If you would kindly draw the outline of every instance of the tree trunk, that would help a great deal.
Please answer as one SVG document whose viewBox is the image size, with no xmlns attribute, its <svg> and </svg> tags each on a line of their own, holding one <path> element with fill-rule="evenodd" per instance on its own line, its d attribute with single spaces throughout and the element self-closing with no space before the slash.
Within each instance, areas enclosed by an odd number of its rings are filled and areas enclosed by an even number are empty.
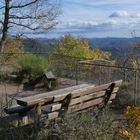
<svg viewBox="0 0 140 140">
<path fill-rule="evenodd" d="M 10 7 L 9 9 L 10 0 L 5 0 L 5 6 L 4 19 L 2 33 L 2 35 L 0 43 L 0 51 L 1 53 L 5 50 L 4 49 L 3 43 L 7 37 L 8 26 L 9 20 L 9 13 Z"/>
</svg>

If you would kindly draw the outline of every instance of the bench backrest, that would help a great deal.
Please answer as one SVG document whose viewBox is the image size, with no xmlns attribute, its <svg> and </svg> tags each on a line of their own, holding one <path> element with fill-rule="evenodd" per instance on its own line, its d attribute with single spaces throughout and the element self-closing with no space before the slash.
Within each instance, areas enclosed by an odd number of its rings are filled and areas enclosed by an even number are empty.
<svg viewBox="0 0 140 140">
<path fill-rule="evenodd" d="M 61 118 L 61 112 L 69 113 L 78 112 L 88 108 L 90 108 L 94 106 L 102 104 L 102 108 L 106 106 L 108 103 L 110 101 L 114 99 L 115 99 L 117 93 L 122 83 L 122 80 L 117 80 L 119 81 L 113 81 L 115 82 L 96 86 L 91 86 L 83 87 L 79 89 L 72 91 L 71 93 L 64 97 L 63 95 L 58 95 L 54 96 L 53 103 L 54 104 L 47 105 L 42 107 L 42 111 L 47 113 L 48 115 L 48 119 L 54 119 L 60 116 Z"/>
</svg>

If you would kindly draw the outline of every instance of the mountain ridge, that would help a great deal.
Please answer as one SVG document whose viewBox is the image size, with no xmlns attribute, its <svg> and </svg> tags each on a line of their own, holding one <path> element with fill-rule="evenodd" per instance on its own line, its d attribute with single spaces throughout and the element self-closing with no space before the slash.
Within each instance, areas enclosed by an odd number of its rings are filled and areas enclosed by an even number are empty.
<svg viewBox="0 0 140 140">
<path fill-rule="evenodd" d="M 89 45 L 92 49 L 93 48 L 95 47 L 100 49 L 104 51 L 108 51 L 111 52 L 112 55 L 116 57 L 119 55 L 125 55 L 123 54 L 128 53 L 138 46 L 140 45 L 140 37 L 130 38 L 123 38 L 108 37 L 104 38 L 85 38 L 88 39 Z M 24 39 L 25 47 L 26 46 L 30 46 L 25 48 L 30 48 L 31 50 L 31 46 L 37 48 L 38 51 L 39 49 L 39 52 L 42 52 L 51 50 L 55 44 L 56 43 L 58 43 L 59 39 L 57 38 L 58 39 L 54 38 L 52 39 L 46 38 L 37 38 L 33 39 L 29 39 L 32 40 L 32 44 L 29 40 L 30 43 L 25 43 L 28 40 Z M 37 47 L 40 46 L 40 48 Z"/>
</svg>

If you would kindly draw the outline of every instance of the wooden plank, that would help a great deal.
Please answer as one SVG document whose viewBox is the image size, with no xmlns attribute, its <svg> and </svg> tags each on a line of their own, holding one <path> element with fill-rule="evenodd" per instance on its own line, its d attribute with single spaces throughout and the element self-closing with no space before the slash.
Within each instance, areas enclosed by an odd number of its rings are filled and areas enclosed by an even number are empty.
<svg viewBox="0 0 140 140">
<path fill-rule="evenodd" d="M 119 89 L 119 87 L 115 87 L 112 93 L 117 93 Z"/>
<path fill-rule="evenodd" d="M 54 103 L 55 102 L 61 101 L 65 99 L 67 95 L 71 94 L 69 93 L 67 94 L 55 95 L 53 99 Z"/>
<path fill-rule="evenodd" d="M 12 99 L 16 99 L 26 97 L 32 96 L 38 94 L 38 92 L 36 91 L 24 91 L 16 93 L 15 93 L 7 96 Z"/>
<path fill-rule="evenodd" d="M 50 120 L 51 120 L 55 119 L 59 117 L 59 112 L 51 112 L 53 113 L 48 113 L 47 115 L 47 119 Z"/>
<path fill-rule="evenodd" d="M 62 105 L 63 104 L 55 104 L 57 105 L 53 105 L 51 109 L 53 111 L 51 112 L 61 109 Z"/>
<path fill-rule="evenodd" d="M 74 112 L 88 108 L 92 106 L 98 105 L 99 104 L 103 102 L 103 99 L 102 98 L 98 98 L 98 99 L 93 100 L 86 102 L 85 102 L 81 104 L 79 104 L 72 106 L 69 107 L 67 112 L 70 113 Z"/>
<path fill-rule="evenodd" d="M 36 105 L 40 103 L 44 104 L 45 103 L 53 101 L 53 97 L 43 98 L 35 99 L 33 98 L 37 95 L 34 96 L 29 99 L 25 100 L 23 98 L 17 99 L 17 104 L 23 106 L 29 106 Z M 26 98 L 26 97 L 25 96 L 25 98 Z M 32 99 L 31 100 L 31 98 L 32 98 Z"/>
<path fill-rule="evenodd" d="M 83 96 L 78 97 L 71 100 L 70 105 L 72 105 L 82 102 L 92 99 L 93 99 L 104 96 L 106 91 L 104 90 L 105 91 L 101 91 L 93 93 Z M 113 93 L 116 93 L 117 92 L 119 88 L 117 86 L 113 91 Z M 114 96 L 114 98 L 115 98 L 115 97 Z"/>
<path fill-rule="evenodd" d="M 53 101 L 56 102 L 64 100 L 66 96 L 66 94 L 62 94 L 60 95 L 55 95 Z M 84 89 L 89 87 L 94 88 L 96 86 L 94 85 L 89 85 L 85 87 L 81 87 L 80 89 L 78 89 L 78 91 L 83 91 Z M 74 91 L 75 91 L 75 90 L 74 89 Z M 73 94 L 73 91 L 72 92 Z M 67 93 L 67 95 L 68 95 L 68 94 Z M 72 95 L 72 97 L 73 97 L 73 96 Z M 76 91 L 77 91 L 77 90 L 76 90 Z"/>
<path fill-rule="evenodd" d="M 24 113 L 27 112 L 33 108 L 33 106 L 28 106 L 26 107 L 18 105 L 15 105 L 8 108 L 4 108 L 6 109 L 4 111 L 8 114 L 20 113 Z"/>
<path fill-rule="evenodd" d="M 41 107 L 41 109 L 44 113 L 53 112 L 58 110 L 61 109 L 62 105 L 63 104 L 57 103 L 56 104 L 52 104 L 46 105 Z"/>
<path fill-rule="evenodd" d="M 94 99 L 86 102 L 82 102 L 81 104 L 74 105 L 74 103 L 72 107 L 71 105 L 68 109 L 68 113 L 70 113 L 85 109 L 99 104 L 103 102 L 104 99 L 102 98 L 96 98 L 98 99 Z M 111 100 L 115 99 L 116 95 L 116 93 L 115 93 L 111 95 L 109 103 L 113 103 L 112 102 Z"/>
<path fill-rule="evenodd" d="M 112 94 L 110 98 L 110 100 L 111 100 L 115 99 L 116 95 L 116 93 L 114 94 Z"/>
<path fill-rule="evenodd" d="M 53 97 L 53 101 L 56 102 L 64 100 L 65 98 L 68 94 L 66 95 L 67 94 L 64 94 L 60 95 L 56 95 Z"/>
<path fill-rule="evenodd" d="M 98 97 L 104 96 L 105 95 L 105 91 L 99 91 L 101 92 L 93 93 L 92 93 L 88 95 L 83 96 L 76 98 L 72 99 L 70 103 L 70 106 L 78 103 L 87 101 L 88 100 L 94 99 Z"/>
<path fill-rule="evenodd" d="M 53 102 L 63 101 L 70 93 L 67 94 L 55 95 L 53 99 Z"/>
<path fill-rule="evenodd" d="M 45 102 L 46 103 L 52 101 L 53 101 L 53 96 L 57 95 L 61 95 L 65 96 L 69 94 L 71 92 L 77 89 L 78 89 L 89 86 L 89 84 L 80 84 L 82 85 L 78 85 L 70 87 L 63 89 L 53 91 L 39 94 L 33 96 L 27 97 L 25 97 L 17 99 L 17 104 L 24 106 L 28 106 L 37 104 L 41 102 Z"/>
<path fill-rule="evenodd" d="M 83 88 L 75 90 L 72 92 L 71 91 L 72 97 L 72 98 L 85 95 L 95 92 L 102 91 L 100 90 L 105 90 L 113 83 L 109 83 L 107 84 L 100 85 L 93 87 L 94 86 L 90 86 Z M 120 80 L 112 82 L 115 83 L 115 87 L 117 87 L 121 85 L 122 81 L 123 80 Z"/>
</svg>

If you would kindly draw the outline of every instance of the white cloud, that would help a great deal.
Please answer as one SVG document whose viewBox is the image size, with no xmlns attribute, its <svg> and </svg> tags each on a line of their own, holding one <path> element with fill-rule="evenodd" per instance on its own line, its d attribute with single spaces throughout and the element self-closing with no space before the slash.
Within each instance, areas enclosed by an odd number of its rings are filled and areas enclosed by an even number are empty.
<svg viewBox="0 0 140 140">
<path fill-rule="evenodd" d="M 127 11 L 118 11 L 113 13 L 108 17 L 114 18 L 115 16 L 116 18 L 119 17 L 129 17 L 129 15 Z"/>
<path fill-rule="evenodd" d="M 133 18 L 140 18 L 140 13 L 136 13 L 130 16 Z"/>
<path fill-rule="evenodd" d="M 93 20 L 89 20 L 83 21 L 85 20 L 81 21 L 83 20 L 72 20 L 63 22 L 58 25 L 57 28 L 62 28 L 60 29 L 65 28 L 69 29 L 74 28 L 82 28 L 80 29 L 84 28 L 88 28 L 101 27 L 111 27 L 115 26 L 114 27 L 122 25 L 126 25 L 130 23 L 134 23 L 133 22 L 132 20 L 126 21 L 128 20 L 123 21 L 125 20 L 115 19 L 105 19 L 103 20 L 99 20 L 95 21 Z"/>
<path fill-rule="evenodd" d="M 100 36 L 102 36 L 106 34 L 106 36 L 111 35 L 112 31 L 114 34 L 117 33 L 122 36 L 122 35 L 125 31 L 125 35 L 128 35 L 129 37 L 129 32 L 133 30 L 140 30 L 139 28 L 140 22 L 140 18 L 132 18 L 128 17 L 130 18 L 125 18 L 125 20 L 122 18 L 108 18 L 101 20 L 93 20 L 95 19 L 87 20 L 77 20 L 73 19 L 65 21 L 61 21 L 61 23 L 56 26 L 54 30 L 50 30 L 52 31 L 48 33 L 50 34 L 48 35 L 53 36 L 54 33 L 57 37 L 58 36 L 70 33 L 71 34 L 78 35 L 82 35 L 87 34 L 85 35 L 91 34 L 96 35 L 100 34 Z M 34 33 L 38 35 L 40 34 L 44 34 L 47 32 L 45 31 L 41 31 L 39 30 Z M 32 32 L 26 32 L 26 34 L 30 34 Z M 135 14 L 134 14 L 135 16 L 137 15 Z"/>
<path fill-rule="evenodd" d="M 125 18 L 125 20 L 122 18 L 105 18 L 107 19 L 99 20 L 88 20 L 84 21 L 80 20 L 72 20 L 63 22 L 56 27 L 55 32 L 56 30 L 58 34 L 59 33 L 63 34 L 68 33 L 81 34 L 81 35 L 87 32 L 91 32 L 92 31 L 93 33 L 102 32 L 109 32 L 113 31 L 120 32 L 121 34 L 122 30 L 125 30 L 129 32 L 129 30 L 138 29 L 139 27 L 140 22 L 140 18 L 135 18 L 135 21 L 134 18 Z"/>
<path fill-rule="evenodd" d="M 140 13 L 132 13 L 130 14 L 126 11 L 116 11 L 118 12 L 114 12 L 108 17 L 111 18 L 119 18 L 123 17 L 130 18 L 140 18 Z"/>
</svg>

